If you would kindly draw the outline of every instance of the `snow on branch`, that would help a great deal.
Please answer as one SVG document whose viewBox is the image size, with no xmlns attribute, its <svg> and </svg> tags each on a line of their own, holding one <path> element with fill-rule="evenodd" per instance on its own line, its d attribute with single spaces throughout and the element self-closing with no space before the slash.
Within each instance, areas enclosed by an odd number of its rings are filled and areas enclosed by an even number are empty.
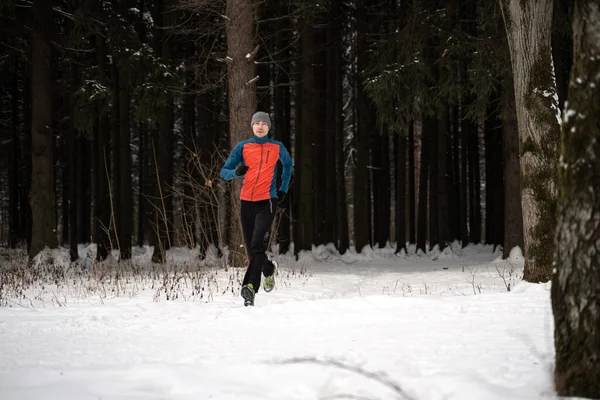
<svg viewBox="0 0 600 400">
<path fill-rule="evenodd" d="M 224 58 L 216 58 L 216 60 L 220 62 L 224 62 L 228 64 L 228 65 L 232 65 L 233 63 L 233 59 L 231 57 L 227 56 Z"/>
<path fill-rule="evenodd" d="M 253 78 L 249 81 L 246 83 L 246 87 L 247 86 L 255 82 L 259 79 L 259 78 L 258 74 L 257 76 Z"/>
<path fill-rule="evenodd" d="M 256 55 L 258 51 L 260 46 L 258 45 L 257 45 L 252 52 L 247 54 L 246 56 L 246 60 L 249 61 L 253 59 Z"/>
</svg>

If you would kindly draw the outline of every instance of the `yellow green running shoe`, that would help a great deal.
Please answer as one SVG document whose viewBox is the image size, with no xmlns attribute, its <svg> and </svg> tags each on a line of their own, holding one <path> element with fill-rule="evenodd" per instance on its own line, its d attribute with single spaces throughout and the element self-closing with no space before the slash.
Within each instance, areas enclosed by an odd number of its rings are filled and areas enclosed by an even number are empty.
<svg viewBox="0 0 600 400">
<path fill-rule="evenodd" d="M 270 261 L 273 265 L 273 272 L 270 276 L 265 276 L 263 284 L 263 289 L 264 287 L 265 292 L 269 292 L 273 290 L 275 286 L 275 275 L 277 274 L 278 268 L 278 264 L 275 260 L 270 260 Z"/>
</svg>

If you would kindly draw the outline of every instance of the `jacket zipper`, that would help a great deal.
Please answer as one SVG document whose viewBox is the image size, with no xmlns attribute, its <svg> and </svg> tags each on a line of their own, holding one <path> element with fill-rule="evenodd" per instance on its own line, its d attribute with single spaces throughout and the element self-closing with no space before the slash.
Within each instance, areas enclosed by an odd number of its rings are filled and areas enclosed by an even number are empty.
<svg viewBox="0 0 600 400">
<path fill-rule="evenodd" d="M 254 192 L 256 185 L 259 181 L 261 169 L 262 168 L 263 156 L 263 144 L 261 144 L 261 154 L 260 159 L 259 170 L 257 176 L 256 181 L 254 185 L 252 190 L 251 201 L 253 201 L 254 196 Z M 268 152 L 267 155 L 268 157 Z"/>
</svg>

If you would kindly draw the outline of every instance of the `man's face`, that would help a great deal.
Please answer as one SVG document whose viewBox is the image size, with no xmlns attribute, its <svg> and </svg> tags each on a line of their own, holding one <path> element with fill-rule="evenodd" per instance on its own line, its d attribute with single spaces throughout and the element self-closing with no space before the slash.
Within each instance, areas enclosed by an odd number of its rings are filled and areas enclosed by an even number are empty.
<svg viewBox="0 0 600 400">
<path fill-rule="evenodd" d="M 254 135 L 260 138 L 266 136 L 269 130 L 269 129 L 268 125 L 264 122 L 262 121 L 258 121 L 254 123 L 252 127 Z"/>
</svg>

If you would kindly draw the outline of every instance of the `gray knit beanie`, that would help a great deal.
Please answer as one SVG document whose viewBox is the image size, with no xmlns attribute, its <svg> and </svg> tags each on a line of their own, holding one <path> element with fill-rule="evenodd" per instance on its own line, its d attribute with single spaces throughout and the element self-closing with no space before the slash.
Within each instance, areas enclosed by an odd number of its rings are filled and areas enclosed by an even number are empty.
<svg viewBox="0 0 600 400">
<path fill-rule="evenodd" d="M 270 131 L 271 127 L 271 121 L 269 115 L 265 112 L 260 111 L 255 113 L 252 117 L 251 122 L 251 128 L 256 122 L 261 121 L 267 124 L 267 125 Z"/>
</svg>

